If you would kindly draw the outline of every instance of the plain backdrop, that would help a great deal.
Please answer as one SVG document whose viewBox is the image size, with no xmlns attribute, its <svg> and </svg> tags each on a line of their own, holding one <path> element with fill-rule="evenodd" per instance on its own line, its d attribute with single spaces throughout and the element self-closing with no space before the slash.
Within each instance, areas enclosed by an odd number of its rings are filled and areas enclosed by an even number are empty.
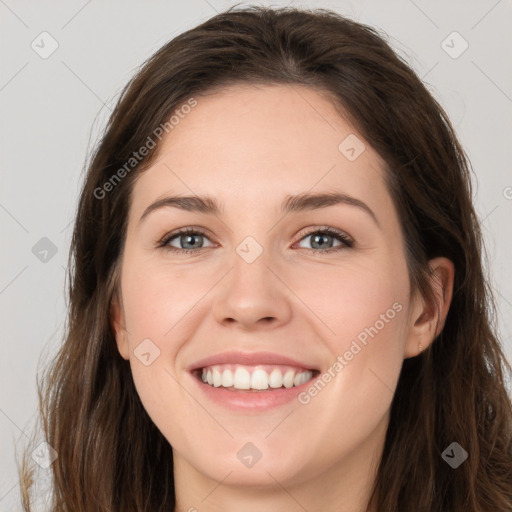
<svg viewBox="0 0 512 512">
<path fill-rule="evenodd" d="M 102 129 L 120 91 L 144 60 L 171 38 L 236 3 L 216 0 L 133 2 L 96 0 L 31 2 L 0 0 L 1 68 L 0 72 L 1 132 L 0 217 L 1 243 L 0 288 L 1 339 L 0 378 L 0 512 L 20 510 L 15 448 L 21 449 L 31 433 L 37 409 L 36 374 L 47 363 L 61 342 L 66 313 L 65 276 L 70 238 L 84 162 Z M 383 30 L 398 53 L 410 63 L 448 113 L 474 168 L 475 205 L 482 222 L 489 259 L 489 270 L 499 310 L 499 328 L 508 359 L 512 360 L 511 322 L 512 296 L 511 258 L 512 190 L 512 4 L 511 0 L 437 1 L 408 0 L 392 1 L 364 1 L 252 2 L 266 5 L 328 8 Z"/>
</svg>

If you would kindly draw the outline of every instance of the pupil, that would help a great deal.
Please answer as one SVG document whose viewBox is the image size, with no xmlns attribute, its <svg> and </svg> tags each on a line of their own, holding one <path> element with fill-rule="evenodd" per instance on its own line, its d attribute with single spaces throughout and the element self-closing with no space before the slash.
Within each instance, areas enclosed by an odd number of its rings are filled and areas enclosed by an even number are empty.
<svg viewBox="0 0 512 512">
<path fill-rule="evenodd" d="M 323 239 L 325 243 L 325 241 L 326 239 L 331 238 L 328 234 L 327 236 L 325 235 L 319 234 L 314 236 L 314 243 L 317 243 L 318 240 L 320 240 L 319 244 L 321 248 L 322 247 L 326 244 L 322 242 Z"/>
<path fill-rule="evenodd" d="M 198 238 L 198 235 L 185 235 L 184 237 L 186 241 L 185 244 L 192 243 L 192 246 L 198 246 L 201 244 L 195 244 L 192 242 L 190 241 L 194 239 L 194 238 Z"/>
</svg>

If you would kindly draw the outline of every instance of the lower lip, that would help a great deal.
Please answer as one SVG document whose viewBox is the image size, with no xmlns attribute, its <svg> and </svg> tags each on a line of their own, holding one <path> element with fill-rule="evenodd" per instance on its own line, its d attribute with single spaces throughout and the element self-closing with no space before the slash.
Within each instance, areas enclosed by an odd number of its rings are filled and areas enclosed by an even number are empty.
<svg viewBox="0 0 512 512">
<path fill-rule="evenodd" d="M 296 387 L 257 391 L 249 390 L 231 390 L 221 387 L 215 387 L 204 383 L 192 374 L 190 374 L 193 379 L 208 399 L 230 409 L 238 411 L 242 410 L 247 412 L 252 411 L 257 412 L 264 411 L 278 407 L 297 399 L 298 394 L 308 387 L 315 381 L 315 377 L 307 382 Z"/>
</svg>

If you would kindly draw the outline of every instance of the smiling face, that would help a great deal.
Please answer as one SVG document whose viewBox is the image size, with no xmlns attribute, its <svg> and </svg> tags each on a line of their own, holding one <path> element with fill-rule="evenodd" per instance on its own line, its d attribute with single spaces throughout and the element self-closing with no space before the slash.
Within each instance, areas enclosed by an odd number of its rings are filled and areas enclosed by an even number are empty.
<svg viewBox="0 0 512 512">
<path fill-rule="evenodd" d="M 366 477 L 372 458 L 380 456 L 388 421 L 388 414 L 403 360 L 417 353 L 414 324 L 420 310 L 411 301 L 409 280 L 399 220 L 385 182 L 384 164 L 374 150 L 343 120 L 328 99 L 310 88 L 268 85 L 261 87 L 238 86 L 198 99 L 198 104 L 164 139 L 157 161 L 139 177 L 134 186 L 120 276 L 121 305 L 114 304 L 113 317 L 119 351 L 130 363 L 136 387 L 146 411 L 174 448 L 176 477 L 186 474 L 219 481 L 229 475 L 225 485 L 276 485 L 269 474 L 286 488 L 317 478 L 339 477 L 350 467 L 353 479 Z M 232 389 L 251 386 L 270 390 Z M 319 196 L 306 201 L 304 194 Z M 193 233 L 177 235 L 184 228 Z"/>
</svg>

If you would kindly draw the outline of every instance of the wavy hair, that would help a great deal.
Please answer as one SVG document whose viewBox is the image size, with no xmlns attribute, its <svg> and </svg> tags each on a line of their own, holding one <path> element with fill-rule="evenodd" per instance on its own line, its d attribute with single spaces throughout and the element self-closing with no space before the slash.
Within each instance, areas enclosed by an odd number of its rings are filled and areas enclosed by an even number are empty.
<svg viewBox="0 0 512 512">
<path fill-rule="evenodd" d="M 82 512 L 171 511 L 175 505 L 172 448 L 150 419 L 136 392 L 129 365 L 118 353 L 109 315 L 111 301 L 118 287 L 120 262 L 126 230 L 131 193 L 137 177 L 157 158 L 159 143 L 107 193 L 98 192 L 169 117 L 190 99 L 236 84 L 282 84 L 308 86 L 326 95 L 385 161 L 387 184 L 400 218 L 412 288 L 430 299 L 428 259 L 447 256 L 455 265 L 454 293 L 444 329 L 425 352 L 404 361 L 392 405 L 384 449 L 369 504 L 381 512 L 510 512 L 512 508 L 512 403 L 506 387 L 506 374 L 512 372 L 497 338 L 495 299 L 483 266 L 485 256 L 479 222 L 472 203 L 471 168 L 446 114 L 411 68 L 393 51 L 380 32 L 325 9 L 269 8 L 237 5 L 172 39 L 147 60 L 123 90 L 102 137 L 93 152 L 80 195 L 70 252 L 68 276 L 69 309 L 63 345 L 38 385 L 42 423 L 46 439 L 59 455 L 51 467 L 53 481 L 52 512 Z M 31 471 L 27 449 L 20 470 L 23 510 L 31 511 Z M 466 462 L 453 470 L 440 454 L 455 440 L 469 453 Z"/>
</svg>

